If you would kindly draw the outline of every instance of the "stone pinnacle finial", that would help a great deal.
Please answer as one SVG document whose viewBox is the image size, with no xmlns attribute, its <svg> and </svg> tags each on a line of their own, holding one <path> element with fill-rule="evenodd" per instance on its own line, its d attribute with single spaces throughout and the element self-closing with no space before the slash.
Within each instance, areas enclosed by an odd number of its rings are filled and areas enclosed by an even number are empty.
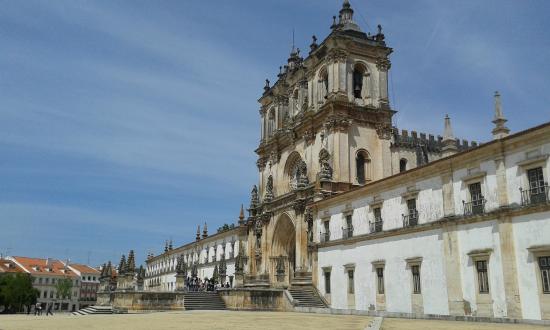
<svg viewBox="0 0 550 330">
<path fill-rule="evenodd" d="M 203 228 L 203 232 L 202 237 L 203 239 L 208 237 L 207 225 L 206 221 Z"/>
<path fill-rule="evenodd" d="M 495 116 L 493 121 L 491 122 L 495 124 L 495 128 L 492 131 L 493 139 L 499 139 L 508 136 L 510 131 L 505 125 L 507 121 L 504 116 L 502 110 L 500 95 L 498 91 L 496 91 L 494 96 L 495 110 Z"/>
<path fill-rule="evenodd" d="M 199 224 L 197 228 L 196 239 L 197 241 L 200 240 L 200 226 Z"/>
<path fill-rule="evenodd" d="M 342 7 L 342 8 L 339 13 L 339 16 L 338 29 L 345 30 L 350 30 L 359 31 L 360 33 L 361 30 L 357 24 L 353 21 L 353 17 L 354 11 L 351 7 L 351 5 L 349 1 L 348 0 L 344 0 Z"/>
<path fill-rule="evenodd" d="M 444 121 L 444 136 L 443 141 L 450 139 L 454 141 L 454 135 L 452 129 L 450 118 L 448 114 L 446 114 Z"/>
<path fill-rule="evenodd" d="M 445 117 L 444 134 L 442 142 L 443 146 L 442 147 L 442 151 L 443 157 L 446 157 L 456 153 L 458 150 L 456 143 L 456 140 L 453 133 L 450 118 L 447 113 Z"/>
<path fill-rule="evenodd" d="M 126 258 L 124 254 L 121 257 L 120 264 L 119 262 L 118 272 L 120 273 L 124 273 L 126 268 Z"/>
<path fill-rule="evenodd" d="M 239 224 L 245 223 L 244 222 L 245 217 L 244 210 L 244 206 L 242 203 L 241 206 L 239 217 Z"/>
</svg>

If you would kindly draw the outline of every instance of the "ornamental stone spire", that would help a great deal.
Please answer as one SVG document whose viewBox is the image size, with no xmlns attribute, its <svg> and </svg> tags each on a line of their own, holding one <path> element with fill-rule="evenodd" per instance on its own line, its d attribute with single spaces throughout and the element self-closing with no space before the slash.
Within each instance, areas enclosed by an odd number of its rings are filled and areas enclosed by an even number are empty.
<svg viewBox="0 0 550 330">
<path fill-rule="evenodd" d="M 442 153 L 443 157 L 446 157 L 454 154 L 458 152 L 458 149 L 456 144 L 456 140 L 453 133 L 450 118 L 447 113 L 445 117 L 444 134 L 442 142 Z"/>
<path fill-rule="evenodd" d="M 135 261 L 134 251 L 130 249 L 126 266 L 126 273 L 134 273 L 136 268 Z"/>
<path fill-rule="evenodd" d="M 199 241 L 200 239 L 200 225 L 198 225 L 197 230 L 196 237 L 196 241 Z"/>
<path fill-rule="evenodd" d="M 351 5 L 349 1 L 348 0 L 344 0 L 342 7 L 342 8 L 339 13 L 339 21 L 338 28 L 345 31 L 346 30 L 352 30 L 356 31 L 361 32 L 361 30 L 359 26 L 353 21 L 353 15 L 354 11 L 351 7 Z"/>
<path fill-rule="evenodd" d="M 505 125 L 507 121 L 503 115 L 501 102 L 500 95 L 497 90 L 494 95 L 495 113 L 494 120 L 491 122 L 495 124 L 495 128 L 492 131 L 493 139 L 500 139 L 508 136 L 510 131 Z"/>
<path fill-rule="evenodd" d="M 124 254 L 121 257 L 121 258 L 118 269 L 119 274 L 121 274 L 125 272 L 126 268 L 126 258 Z"/>
<path fill-rule="evenodd" d="M 206 221 L 203 228 L 202 238 L 204 239 L 208 237 L 207 225 Z"/>
<path fill-rule="evenodd" d="M 244 206 L 245 205 L 241 204 L 240 214 L 239 215 L 239 219 L 238 223 L 240 224 L 244 224 L 245 217 L 244 210 Z"/>
</svg>

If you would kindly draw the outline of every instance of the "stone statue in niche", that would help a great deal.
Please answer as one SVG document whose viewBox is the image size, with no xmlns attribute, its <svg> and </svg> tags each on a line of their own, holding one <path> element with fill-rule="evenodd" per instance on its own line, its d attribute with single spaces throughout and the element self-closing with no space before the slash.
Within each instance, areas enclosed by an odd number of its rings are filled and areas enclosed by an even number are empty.
<svg viewBox="0 0 550 330">
<path fill-rule="evenodd" d="M 324 181 L 331 181 L 332 179 L 333 170 L 332 169 L 329 162 L 330 158 L 330 155 L 326 149 L 322 149 L 319 154 L 320 172 L 320 179 Z"/>
<path fill-rule="evenodd" d="M 266 187 L 266 191 L 264 199 L 265 202 L 270 202 L 273 198 L 274 197 L 273 190 L 273 179 L 272 175 L 270 175 L 267 180 Z"/>
<path fill-rule="evenodd" d="M 256 245 L 256 249 L 260 249 L 261 247 L 262 226 L 262 223 L 260 219 L 256 220 L 255 227 Z"/>
<path fill-rule="evenodd" d="M 307 187 L 308 184 L 309 186 L 309 181 L 307 173 L 307 164 L 302 160 L 298 165 L 298 169 L 297 173 L 298 179 L 298 188 L 303 188 Z"/>
</svg>

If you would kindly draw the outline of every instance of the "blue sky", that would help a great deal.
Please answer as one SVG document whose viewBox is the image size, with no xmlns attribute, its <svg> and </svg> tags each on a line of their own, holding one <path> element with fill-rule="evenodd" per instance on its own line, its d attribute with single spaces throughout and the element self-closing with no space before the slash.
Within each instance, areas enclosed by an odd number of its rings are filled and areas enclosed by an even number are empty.
<svg viewBox="0 0 550 330">
<path fill-rule="evenodd" d="M 307 50 L 313 33 L 321 40 L 328 34 L 332 18 L 340 8 L 341 0 L 205 1 L 0 1 L 0 217 L 0 252 L 16 255 L 64 258 L 97 264 L 109 259 L 118 261 L 120 254 L 134 248 L 140 261 L 149 251 L 160 252 L 166 239 L 172 238 L 176 246 L 193 239 L 197 225 L 207 221 L 211 232 L 221 224 L 236 221 L 241 203 L 248 204 L 250 187 L 257 181 L 254 150 L 259 140 L 258 100 L 265 78 L 273 79 L 290 52 L 292 29 L 295 29 L 297 47 Z M 550 44 L 549 1 L 481 0 L 448 1 L 436 0 L 354 0 L 355 19 L 365 31 L 373 31 L 382 23 L 388 44 L 393 47 L 390 94 L 394 108 L 399 111 L 394 122 L 400 128 L 441 135 L 445 113 L 450 114 L 456 136 L 482 141 L 490 140 L 494 90 L 501 91 L 504 111 L 513 133 L 550 120 L 549 75 Z"/>
</svg>

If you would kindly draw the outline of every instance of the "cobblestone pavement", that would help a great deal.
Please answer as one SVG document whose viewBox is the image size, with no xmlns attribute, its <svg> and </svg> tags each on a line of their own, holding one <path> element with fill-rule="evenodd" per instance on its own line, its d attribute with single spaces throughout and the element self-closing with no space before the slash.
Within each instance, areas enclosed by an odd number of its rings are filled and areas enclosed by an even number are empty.
<svg viewBox="0 0 550 330">
<path fill-rule="evenodd" d="M 169 329 L 177 329 L 208 330 L 221 329 L 258 330 L 279 329 L 283 330 L 320 329 L 364 330 L 371 318 L 363 316 L 351 316 L 272 312 L 233 312 L 225 311 L 219 312 L 191 311 L 189 312 L 163 312 L 142 314 L 96 315 L 79 316 L 65 315 L 56 315 L 52 317 L 19 315 L 0 315 L 0 330 L 23 329 L 53 329 L 57 330 L 74 329 L 128 329 L 132 330 Z"/>
<path fill-rule="evenodd" d="M 517 330 L 539 330 L 548 329 L 548 327 L 534 325 L 520 324 L 507 324 L 489 323 L 467 322 L 451 321 L 429 320 L 419 320 L 388 318 L 384 318 L 381 330 L 399 330 L 403 329 L 412 330 Z"/>
</svg>

